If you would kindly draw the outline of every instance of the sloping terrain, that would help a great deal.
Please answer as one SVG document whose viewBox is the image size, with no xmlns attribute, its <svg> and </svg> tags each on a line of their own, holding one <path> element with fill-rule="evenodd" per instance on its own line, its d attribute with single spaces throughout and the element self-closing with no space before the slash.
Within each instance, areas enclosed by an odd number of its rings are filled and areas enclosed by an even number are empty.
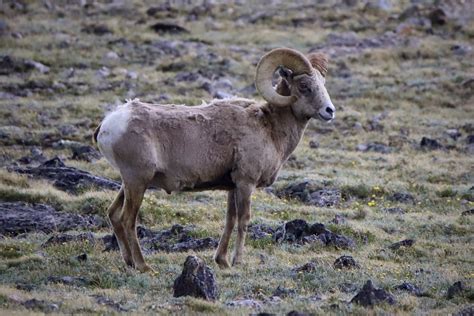
<svg viewBox="0 0 474 316">
<path fill-rule="evenodd" d="M 369 313 L 430 314 L 473 313 L 474 115 L 474 10 L 471 1 L 333 1 L 195 1 L 30 1 L 1 1 L 0 7 L 0 307 L 4 313 L 52 312 L 61 313 L 189 313 L 246 314 L 264 312 L 282 314 L 294 311 L 322 314 Z M 136 97 L 143 101 L 197 105 L 205 100 L 235 96 L 260 99 L 253 85 L 255 66 L 261 56 L 274 47 L 292 47 L 303 52 L 323 51 L 331 58 L 326 85 L 337 111 L 336 120 L 329 124 L 312 120 L 302 141 L 271 188 L 257 191 L 252 198 L 253 211 L 244 265 L 221 271 L 211 258 L 224 225 L 226 194 L 218 191 L 167 195 L 150 189 L 141 207 L 139 236 L 156 275 L 141 274 L 124 266 L 106 219 L 105 210 L 114 197 L 120 177 L 92 146 L 91 134 L 106 112 L 128 99 Z M 190 253 L 200 257 L 215 271 L 219 298 L 214 303 L 194 298 L 173 298 L 173 283 Z M 382 297 L 380 305 L 364 307 L 369 291 Z"/>
</svg>

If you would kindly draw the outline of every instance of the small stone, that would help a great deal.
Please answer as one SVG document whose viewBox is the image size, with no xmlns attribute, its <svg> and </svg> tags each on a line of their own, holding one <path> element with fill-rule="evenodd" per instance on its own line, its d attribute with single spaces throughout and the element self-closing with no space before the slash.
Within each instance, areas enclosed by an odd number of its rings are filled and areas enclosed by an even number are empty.
<svg viewBox="0 0 474 316">
<path fill-rule="evenodd" d="M 344 224 L 347 222 L 346 218 L 342 215 L 336 214 L 332 220 L 331 219 L 331 223 L 333 223 L 337 225 Z"/>
<path fill-rule="evenodd" d="M 119 55 L 115 52 L 114 51 L 110 51 L 106 53 L 104 57 L 104 60 L 109 61 L 116 61 L 120 59 Z"/>
<path fill-rule="evenodd" d="M 215 276 L 213 270 L 205 264 L 203 260 L 195 256 L 188 256 L 185 261 L 182 273 L 175 281 L 173 286 L 174 292 L 174 297 L 191 296 L 213 301 L 218 298 L 217 286 Z"/>
<path fill-rule="evenodd" d="M 474 144 L 474 134 L 470 134 L 472 135 L 468 135 L 466 138 L 466 143 L 469 144 Z"/>
<path fill-rule="evenodd" d="M 45 74 L 49 72 L 50 70 L 50 68 L 39 62 L 34 61 L 30 60 L 28 61 L 26 61 L 25 64 L 34 68 L 40 72 L 41 73 Z"/>
<path fill-rule="evenodd" d="M 100 68 L 96 73 L 97 76 L 102 78 L 106 78 L 110 76 L 111 72 L 110 69 L 104 66 Z"/>
<path fill-rule="evenodd" d="M 474 209 L 471 209 L 469 210 L 464 211 L 460 214 L 463 216 L 467 216 L 474 215 Z"/>
<path fill-rule="evenodd" d="M 474 315 L 474 305 L 470 305 L 462 309 L 453 316 L 470 316 Z"/>
<path fill-rule="evenodd" d="M 373 143 L 361 144 L 357 145 L 356 150 L 359 151 L 363 152 L 367 152 L 371 151 L 372 152 L 376 152 L 386 154 L 393 152 L 393 148 L 382 143 L 374 142 Z"/>
<path fill-rule="evenodd" d="M 398 207 L 392 207 L 390 208 L 384 208 L 383 211 L 387 213 L 393 214 L 397 214 L 401 215 L 406 213 L 405 212 L 402 208 Z"/>
<path fill-rule="evenodd" d="M 313 149 L 316 149 L 320 147 L 320 145 L 317 141 L 313 140 L 312 139 L 309 143 L 309 147 Z"/>
<path fill-rule="evenodd" d="M 62 276 L 51 276 L 47 278 L 47 281 L 53 283 L 61 283 L 66 285 L 83 286 L 88 285 L 89 281 L 82 277 Z"/>
<path fill-rule="evenodd" d="M 78 160 L 83 160 L 89 162 L 91 162 L 99 159 L 103 156 L 96 149 L 90 146 L 86 145 L 82 145 L 78 147 L 71 147 L 73 154 L 71 158 L 71 159 Z"/>
<path fill-rule="evenodd" d="M 311 193 L 310 195 L 310 199 L 309 204 L 315 205 L 321 207 L 330 207 L 335 205 L 339 203 L 341 199 L 341 193 L 339 189 L 326 189 L 326 188 Z"/>
<path fill-rule="evenodd" d="M 439 8 L 436 8 L 429 13 L 428 17 L 433 25 L 437 25 L 441 26 L 446 24 L 447 20 L 447 16 L 443 9 Z"/>
<path fill-rule="evenodd" d="M 34 298 L 34 299 L 27 300 L 21 304 L 26 308 L 28 309 L 37 310 L 46 313 L 50 313 L 58 310 L 59 309 L 59 305 L 55 303 L 48 302 L 43 300 L 39 300 Z"/>
<path fill-rule="evenodd" d="M 389 199 L 391 201 L 405 203 L 414 203 L 415 201 L 415 200 L 412 194 L 405 192 L 396 192 L 390 196 Z"/>
<path fill-rule="evenodd" d="M 394 289 L 408 292 L 416 296 L 423 296 L 423 293 L 420 288 L 410 283 L 406 282 L 403 283 L 395 287 Z"/>
<path fill-rule="evenodd" d="M 458 296 L 467 290 L 467 289 L 463 282 L 459 281 L 457 282 L 456 282 L 448 288 L 447 295 L 446 294 L 447 299 L 451 299 L 455 297 L 456 296 Z"/>
<path fill-rule="evenodd" d="M 338 285 L 339 290 L 344 293 L 351 293 L 356 291 L 357 290 L 357 286 L 356 285 L 352 283 L 345 282 Z"/>
<path fill-rule="evenodd" d="M 430 150 L 438 150 L 443 148 L 443 147 L 437 140 L 428 138 L 429 137 L 423 137 L 420 143 L 420 147 L 423 149 Z"/>
<path fill-rule="evenodd" d="M 133 71 L 127 71 L 126 76 L 126 78 L 130 79 L 135 80 L 138 78 L 138 73 Z"/>
<path fill-rule="evenodd" d="M 92 34 L 100 36 L 113 33 L 112 31 L 107 25 L 103 24 L 90 24 L 83 27 L 81 31 L 90 34 Z"/>
<path fill-rule="evenodd" d="M 83 262 L 84 262 L 88 260 L 88 255 L 86 253 L 82 253 L 84 254 L 81 254 L 77 256 L 76 257 L 77 260 Z"/>
<path fill-rule="evenodd" d="M 113 300 L 107 297 L 100 295 L 93 295 L 91 296 L 95 298 L 97 304 L 106 306 L 110 307 L 119 312 L 126 312 L 129 310 L 128 309 L 123 307 L 120 303 L 116 302 Z"/>
<path fill-rule="evenodd" d="M 360 290 L 358 294 L 352 298 L 351 303 L 355 303 L 359 305 L 367 307 L 376 305 L 380 303 L 387 303 L 393 306 L 396 302 L 395 297 L 389 293 L 382 289 L 375 288 L 371 280 L 368 280 L 361 290 Z"/>
<path fill-rule="evenodd" d="M 190 33 L 187 29 L 183 27 L 176 24 L 166 23 L 164 23 L 158 22 L 149 27 L 156 32 L 162 34 L 177 34 Z"/>
<path fill-rule="evenodd" d="M 295 294 L 297 292 L 293 289 L 289 289 L 281 286 L 278 286 L 275 290 L 272 295 L 275 296 L 282 298 L 286 298 L 287 297 Z"/>
<path fill-rule="evenodd" d="M 340 257 L 336 259 L 336 260 L 334 263 L 334 268 L 336 269 L 340 269 L 349 268 L 347 269 L 356 268 L 360 268 L 360 265 L 356 262 L 352 256 L 351 256 L 344 255 Z"/>
<path fill-rule="evenodd" d="M 93 245 L 95 244 L 95 238 L 93 234 L 89 232 L 87 233 L 83 233 L 76 235 L 69 234 L 65 233 L 61 233 L 53 236 L 48 239 L 42 246 L 47 247 L 54 244 L 61 244 L 69 242 L 85 242 L 85 241 Z"/>
<path fill-rule="evenodd" d="M 453 139 L 454 140 L 456 140 L 463 135 L 461 133 L 458 129 L 449 129 L 445 131 L 446 135 L 447 135 Z"/>
<path fill-rule="evenodd" d="M 402 247 L 411 247 L 415 244 L 415 240 L 411 239 L 406 239 L 399 242 L 397 242 L 389 246 L 389 249 L 396 250 L 400 249 Z"/>
<path fill-rule="evenodd" d="M 241 300 L 237 300 L 226 303 L 226 305 L 234 307 L 244 307 L 256 309 L 262 307 L 262 303 L 259 301 L 251 299 L 243 299 Z"/>
<path fill-rule="evenodd" d="M 316 263 L 312 262 L 309 262 L 301 266 L 294 268 L 293 271 L 297 273 L 307 272 L 311 272 L 316 270 L 317 267 Z"/>
<path fill-rule="evenodd" d="M 288 316 L 312 316 L 315 314 L 311 313 L 302 312 L 294 310 L 289 312 L 285 315 Z"/>
</svg>

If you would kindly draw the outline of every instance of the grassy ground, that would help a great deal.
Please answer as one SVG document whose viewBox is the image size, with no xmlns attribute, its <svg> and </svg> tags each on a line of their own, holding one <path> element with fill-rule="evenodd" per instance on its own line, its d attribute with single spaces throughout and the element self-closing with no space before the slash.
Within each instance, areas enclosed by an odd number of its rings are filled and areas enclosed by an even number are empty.
<svg viewBox="0 0 474 316">
<path fill-rule="evenodd" d="M 32 59 L 51 68 L 46 74 L 36 70 L 0 75 L 1 163 L 5 166 L 28 153 L 30 146 L 42 146 L 46 156 L 63 156 L 67 164 L 101 175 L 117 179 L 117 175 L 104 159 L 91 163 L 68 160 L 70 151 L 51 148 L 51 140 L 68 139 L 90 144 L 93 130 L 106 111 L 127 98 L 138 97 L 144 101 L 196 104 L 213 97 L 196 82 L 176 82 L 175 76 L 181 72 L 200 72 L 214 81 L 223 76 L 231 81 L 233 94 L 248 96 L 244 89 L 253 83 L 255 65 L 261 55 L 273 47 L 285 46 L 307 51 L 323 43 L 331 58 L 327 87 L 338 112 L 336 121 L 330 125 L 315 121 L 311 123 L 293 158 L 282 171 L 275 187 L 307 179 L 327 183 L 342 190 L 345 200 L 336 207 L 322 208 L 280 199 L 263 191 L 256 192 L 253 197 L 253 223 L 280 224 L 288 220 L 302 218 L 310 222 L 329 223 L 337 213 L 348 218 L 345 224 L 328 226 L 333 230 L 352 237 L 368 236 L 366 243 L 360 241 L 354 250 L 344 251 L 312 245 L 276 245 L 268 241 L 248 241 L 245 264 L 228 270 L 219 270 L 212 260 L 212 250 L 197 253 L 216 271 L 220 299 L 213 303 L 191 298 L 172 298 L 172 285 L 189 253 L 149 254 L 147 259 L 160 275 L 141 274 L 125 267 L 118 253 L 104 253 L 101 245 L 70 243 L 42 248 L 41 244 L 50 237 L 40 233 L 0 240 L 0 305 L 4 313 L 26 314 L 20 302 L 33 298 L 58 305 L 51 310 L 62 313 L 112 313 L 126 310 L 136 313 L 191 313 L 246 314 L 261 311 L 281 314 L 296 310 L 320 313 L 344 313 L 367 314 L 367 309 L 348 303 L 356 292 L 343 293 L 340 284 L 351 283 L 358 289 L 370 278 L 378 286 L 394 293 L 398 301 L 395 306 L 381 305 L 372 310 L 379 314 L 449 314 L 471 304 L 474 298 L 472 289 L 450 300 L 445 297 L 448 287 L 458 280 L 473 288 L 473 219 L 460 213 L 474 207 L 474 151 L 468 147 L 467 136 L 474 133 L 473 73 L 474 22 L 459 9 L 448 11 L 447 23 L 429 28 L 402 21 L 399 16 L 410 5 L 409 1 L 393 2 L 388 10 L 361 3 L 352 8 L 331 0 L 315 5 L 279 3 L 272 5 L 230 3 L 210 6 L 172 5 L 170 10 L 146 14 L 153 1 L 129 1 L 121 5 L 107 1 L 86 1 L 89 5 L 82 7 L 74 1 L 23 1 L 24 9 L 5 0 L 1 4 L 8 30 L 0 38 L 1 54 L 21 59 Z M 224 225 L 225 195 L 222 191 L 169 195 L 159 192 L 149 192 L 142 205 L 140 221 L 149 228 L 165 229 L 177 223 L 195 225 L 199 236 L 219 237 Z M 105 217 L 105 209 L 115 192 L 85 192 L 78 196 L 71 196 L 52 187 L 51 183 L 28 179 L 1 169 L 0 174 L 0 200 L 48 203 L 64 211 L 95 213 Z M 191 31 L 183 34 L 158 34 L 149 27 L 158 21 L 177 23 Z M 356 37 L 357 41 L 374 39 L 372 47 L 352 46 L 343 50 L 329 41 L 334 36 Z M 353 255 L 361 269 L 342 271 L 333 269 L 333 260 L 344 254 Z M 378 141 L 393 148 L 390 154 L 356 151 L 357 145 Z M 427 292 L 423 298 L 392 290 L 405 281 L 413 283 Z M 48 282 L 48 276 L 80 276 L 90 281 L 85 285 Z M 419 145 L 423 136 L 438 140 L 446 149 L 422 150 Z M 395 192 L 408 192 L 415 197 L 415 203 L 394 202 L 388 199 Z M 389 244 L 408 238 L 416 240 L 413 247 L 397 250 L 388 249 Z M 316 262 L 317 270 L 306 273 L 296 273 L 291 270 L 310 261 Z M 283 299 L 271 298 L 278 285 L 295 291 Z M 250 298 L 260 303 L 260 307 L 232 306 L 228 303 Z M 85 32 L 95 25 L 105 26 L 110 31 L 103 35 Z M 422 4 L 421 16 L 427 16 L 434 7 L 428 0 Z M 389 214 L 383 210 L 389 207 L 401 207 L 406 214 Z M 447 135 L 449 129 L 457 129 L 462 135 L 456 140 Z M 62 126 L 75 126 L 74 133 L 65 135 Z M 75 258 L 85 252 L 89 259 L 83 263 Z M 374 130 L 371 123 L 378 114 L 382 116 Z M 393 42 L 383 42 L 382 36 L 393 36 Z M 311 149 L 309 142 L 316 141 L 320 147 Z M 110 231 L 95 231 L 99 236 Z"/>
</svg>

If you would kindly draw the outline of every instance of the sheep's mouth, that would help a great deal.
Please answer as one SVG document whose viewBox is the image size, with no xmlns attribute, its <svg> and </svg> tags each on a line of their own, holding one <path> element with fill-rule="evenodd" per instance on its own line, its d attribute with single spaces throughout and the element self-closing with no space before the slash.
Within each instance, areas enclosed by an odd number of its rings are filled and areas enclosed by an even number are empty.
<svg viewBox="0 0 474 316">
<path fill-rule="evenodd" d="M 322 121 L 329 122 L 333 120 L 334 119 L 334 115 L 329 116 L 331 117 L 324 116 L 320 113 L 318 113 L 319 120 L 320 118 Z"/>
</svg>

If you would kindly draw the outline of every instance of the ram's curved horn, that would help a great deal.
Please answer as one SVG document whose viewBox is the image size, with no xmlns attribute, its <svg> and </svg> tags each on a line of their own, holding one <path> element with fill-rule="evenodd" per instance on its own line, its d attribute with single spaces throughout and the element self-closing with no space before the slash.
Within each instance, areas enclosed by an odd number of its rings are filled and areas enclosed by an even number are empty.
<svg viewBox="0 0 474 316">
<path fill-rule="evenodd" d="M 301 53 L 295 50 L 287 48 L 279 48 L 271 51 L 263 56 L 258 63 L 256 71 L 256 88 L 265 100 L 270 103 L 279 106 L 287 106 L 294 102 L 295 100 L 293 96 L 284 96 L 277 93 L 272 85 L 272 78 L 275 71 L 280 65 L 292 70 L 294 75 L 309 74 L 313 71 L 310 61 Z"/>
</svg>

